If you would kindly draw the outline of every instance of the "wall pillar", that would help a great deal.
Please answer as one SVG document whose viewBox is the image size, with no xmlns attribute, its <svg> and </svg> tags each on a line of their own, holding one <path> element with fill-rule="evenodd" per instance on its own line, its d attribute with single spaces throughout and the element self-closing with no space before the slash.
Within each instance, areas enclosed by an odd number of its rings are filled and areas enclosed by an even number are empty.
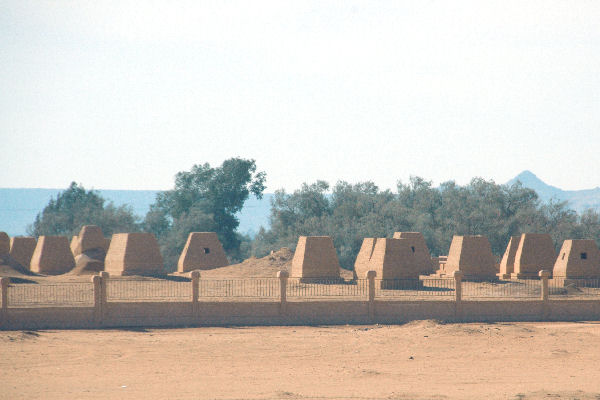
<svg viewBox="0 0 600 400">
<path fill-rule="evenodd" d="M 366 277 L 368 281 L 368 310 L 369 318 L 372 319 L 375 317 L 375 283 L 376 271 L 370 270 L 366 272 Z"/>
<path fill-rule="evenodd" d="M 100 325 L 102 321 L 102 292 L 101 294 L 102 288 L 102 278 L 98 275 L 94 275 L 91 279 L 93 286 L 94 312 L 93 310 L 94 323 Z"/>
<path fill-rule="evenodd" d="M 190 273 L 191 278 L 192 292 L 192 312 L 194 317 L 197 317 L 199 313 L 199 289 L 200 271 L 195 270 Z"/>
<path fill-rule="evenodd" d="M 548 318 L 550 313 L 549 302 L 549 283 L 550 271 L 546 270 L 541 270 L 538 274 L 540 278 L 541 286 L 541 299 L 543 303 L 542 310 L 543 315 L 541 317 L 545 319 Z"/>
<path fill-rule="evenodd" d="M 107 289 L 109 282 L 110 274 L 103 270 L 100 274 L 101 282 L 100 287 L 101 321 L 104 321 L 108 313 L 107 298 Z"/>
<path fill-rule="evenodd" d="M 280 280 L 280 314 L 285 314 L 287 310 L 287 285 L 289 274 L 287 271 L 278 271 L 277 276 Z"/>
<path fill-rule="evenodd" d="M 0 321 L 0 325 L 4 325 L 8 319 L 8 292 L 9 288 L 10 278 L 6 277 L 0 277 L 0 296 L 2 304 L 1 303 Z"/>
<path fill-rule="evenodd" d="M 458 270 L 453 272 L 453 276 L 455 283 L 455 294 L 456 318 L 461 320 L 463 316 L 462 297 L 462 286 L 463 272 Z"/>
<path fill-rule="evenodd" d="M 550 271 L 546 270 L 541 270 L 538 274 L 541 279 L 540 278 L 541 286 L 541 300 L 545 302 L 547 302 L 549 298 L 549 286 L 548 282 L 550 275 Z"/>
<path fill-rule="evenodd" d="M 10 280 L 10 278 L 6 277 L 0 277 L 0 289 L 1 295 L 2 309 L 4 310 L 8 308 L 8 291 Z"/>
</svg>

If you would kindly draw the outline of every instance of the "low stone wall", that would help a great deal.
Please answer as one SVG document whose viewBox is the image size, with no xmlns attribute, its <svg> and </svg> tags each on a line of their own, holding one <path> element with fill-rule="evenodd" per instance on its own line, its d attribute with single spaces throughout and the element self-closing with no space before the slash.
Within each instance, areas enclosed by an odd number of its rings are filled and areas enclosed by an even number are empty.
<svg viewBox="0 0 600 400">
<path fill-rule="evenodd" d="M 106 283 L 108 278 L 105 273 L 105 279 L 101 276 L 93 276 L 93 305 L 72 307 L 8 307 L 8 279 L 0 279 L 0 288 L 2 305 L 0 309 L 0 329 L 8 330 L 31 329 L 74 329 L 132 327 L 224 326 L 231 325 L 277 325 L 394 324 L 415 320 L 432 319 L 452 322 L 469 321 L 493 322 L 500 321 L 555 321 L 600 320 L 600 298 L 553 300 L 548 297 L 547 275 L 542 274 L 541 281 L 542 292 L 540 298 L 523 300 L 463 300 L 462 295 L 460 274 L 456 275 L 457 289 L 453 298 L 441 300 L 411 300 L 375 298 L 374 274 L 369 274 L 368 296 L 364 298 L 288 301 L 286 293 L 287 274 L 280 274 L 281 290 L 279 298 L 258 300 L 226 299 L 222 301 L 199 301 L 198 290 L 194 288 L 190 301 L 107 301 Z M 192 276 L 192 287 L 197 289 L 199 274 Z"/>
<path fill-rule="evenodd" d="M 283 308 L 281 302 L 202 302 L 195 305 L 190 302 L 144 302 L 108 303 L 103 313 L 94 307 L 9 308 L 1 311 L 0 328 L 4 330 L 37 329 L 77 329 L 131 327 L 170 327 L 248 325 L 328 325 L 351 324 L 398 324 L 413 320 L 432 319 L 453 322 L 548 321 L 600 320 L 600 300 L 564 300 L 543 302 L 535 300 L 513 301 L 466 301 L 459 303 L 452 301 L 406 301 L 402 300 L 386 301 L 375 300 L 371 314 L 369 301 L 309 301 L 287 302 Z"/>
</svg>

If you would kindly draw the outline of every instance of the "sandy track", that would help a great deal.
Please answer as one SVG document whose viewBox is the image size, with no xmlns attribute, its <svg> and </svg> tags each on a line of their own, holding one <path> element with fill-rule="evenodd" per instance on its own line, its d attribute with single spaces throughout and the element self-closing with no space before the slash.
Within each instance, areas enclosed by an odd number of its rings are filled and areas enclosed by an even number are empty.
<svg viewBox="0 0 600 400">
<path fill-rule="evenodd" d="M 354 399 L 542 399 L 600 399 L 600 323 L 553 323 L 439 324 L 428 320 L 397 326 L 273 327 L 64 331 L 0 332 L 0 379 L 2 383 L 0 398 L 91 399 L 117 398 L 121 399 L 302 399 L 307 398 Z"/>
</svg>

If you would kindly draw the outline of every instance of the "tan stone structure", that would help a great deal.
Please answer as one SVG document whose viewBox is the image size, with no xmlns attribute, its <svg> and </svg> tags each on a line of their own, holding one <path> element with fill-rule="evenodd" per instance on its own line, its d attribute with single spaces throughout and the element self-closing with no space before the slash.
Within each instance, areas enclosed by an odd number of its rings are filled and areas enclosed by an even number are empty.
<svg viewBox="0 0 600 400">
<path fill-rule="evenodd" d="M 104 236 L 100 227 L 93 225 L 86 225 L 81 228 L 79 235 L 72 237 L 70 248 L 75 258 L 75 267 L 72 271 L 72 274 L 80 275 L 93 274 L 104 270 L 104 261 L 108 248 L 107 243 L 111 243 Z"/>
<path fill-rule="evenodd" d="M 553 268 L 553 278 L 573 278 L 600 279 L 600 252 L 594 240 L 565 240 L 562 246 Z"/>
<path fill-rule="evenodd" d="M 432 257 L 432 262 L 437 268 L 435 274 L 436 275 L 440 276 L 441 275 L 445 275 L 445 265 L 447 262 L 448 256 L 440 256 L 436 257 Z"/>
<path fill-rule="evenodd" d="M 111 274 L 116 275 L 130 275 L 163 274 L 163 259 L 160 253 L 158 243 L 154 235 L 150 233 L 119 233 L 113 235 L 111 241 L 110 246 L 105 259 L 105 270 Z"/>
<path fill-rule="evenodd" d="M 496 279 L 495 268 L 496 261 L 491 251 L 491 247 L 487 237 L 478 235 L 474 236 L 459 236 L 455 235 L 451 243 L 447 261 L 444 267 L 445 275 L 448 276 L 452 275 L 454 271 L 461 271 L 464 275 L 464 279 Z"/>
<path fill-rule="evenodd" d="M 9 254 L 10 250 L 10 239 L 6 232 L 0 232 L 0 256 L 7 255 Z"/>
<path fill-rule="evenodd" d="M 36 239 L 33 237 L 13 237 L 10 241 L 10 250 L 9 255 L 24 268 L 30 269 L 30 264 L 32 256 L 36 246 Z"/>
<path fill-rule="evenodd" d="M 78 236 L 74 236 L 71 242 L 71 249 L 74 256 L 77 256 L 89 250 L 96 249 L 102 249 L 106 252 L 109 248 L 105 248 L 106 242 L 102 231 L 100 227 L 93 225 L 86 225 L 81 228 Z"/>
<path fill-rule="evenodd" d="M 430 253 L 424 237 L 421 232 L 395 232 L 393 236 L 394 239 L 404 239 L 408 241 L 412 252 L 416 255 L 413 261 L 421 263 L 418 267 L 420 274 L 427 275 L 434 273 L 437 266 L 432 261 Z"/>
<path fill-rule="evenodd" d="M 376 238 L 364 238 L 360 249 L 354 264 L 355 279 L 365 279 L 366 274 L 370 267 L 370 262 L 371 256 L 377 240 Z"/>
<path fill-rule="evenodd" d="M 187 241 L 178 261 L 178 272 L 182 273 L 194 270 L 204 270 L 222 267 L 229 265 L 229 262 L 216 233 L 214 232 L 193 232 L 189 234 Z"/>
<path fill-rule="evenodd" d="M 340 279 L 340 267 L 337 255 L 332 240 L 329 236 L 300 236 L 297 245 L 292 262 L 291 271 L 291 277 L 296 278 L 302 278 L 303 280 L 320 279 Z"/>
<path fill-rule="evenodd" d="M 75 265 L 73 254 L 71 253 L 68 240 L 65 236 L 40 236 L 38 240 L 30 262 L 30 270 L 36 273 L 54 275 L 63 274 L 70 271 Z"/>
<path fill-rule="evenodd" d="M 86 253 L 80 254 L 75 257 L 75 266 L 71 273 L 75 275 L 84 275 L 95 274 L 99 272 L 104 271 L 104 258 L 102 255 L 102 259 L 97 259 L 100 258 L 91 256 Z"/>
<path fill-rule="evenodd" d="M 403 245 L 396 245 L 382 244 L 384 253 L 390 253 L 383 255 L 379 254 L 380 259 L 375 262 L 380 269 L 384 264 L 387 272 L 387 268 L 401 268 L 405 271 L 400 273 L 397 278 L 382 278 L 382 275 L 378 273 L 377 277 L 380 279 L 399 279 L 404 272 L 407 277 L 414 278 L 414 271 L 417 270 L 419 274 L 430 274 L 434 272 L 435 268 L 438 264 L 437 257 L 435 260 L 431 257 L 423 235 L 419 232 L 395 232 L 393 236 L 394 240 L 404 240 Z M 355 273 L 357 278 L 363 278 L 368 270 L 375 268 L 371 263 L 376 245 L 381 240 L 387 240 L 383 238 L 365 238 L 363 242 L 354 265 Z M 405 247 L 407 245 L 411 254 L 394 254 L 388 252 L 398 252 Z M 389 266 L 396 261 L 399 266 L 393 267 Z"/>
<path fill-rule="evenodd" d="M 78 236 L 74 235 L 76 236 L 72 236 L 70 243 L 70 248 L 72 253 L 74 254 L 76 248 L 78 244 Z"/>
<path fill-rule="evenodd" d="M 391 280 L 396 279 L 418 279 L 423 265 L 430 260 L 430 257 L 422 252 L 415 251 L 413 243 L 410 239 L 398 239 L 378 238 L 375 244 L 369 263 L 369 270 L 375 270 L 377 279 Z"/>
<path fill-rule="evenodd" d="M 552 270 L 554 264 L 556 259 L 556 255 L 553 242 L 551 236 L 547 234 L 527 233 L 521 235 L 518 248 L 515 255 L 514 266 L 514 270 L 511 276 L 512 279 L 524 279 L 528 278 L 538 279 L 538 273 L 542 270 Z"/>
<path fill-rule="evenodd" d="M 516 235 L 511 237 L 508 244 L 504 254 L 500 263 L 500 269 L 498 275 L 499 279 L 510 279 L 511 275 L 514 271 L 515 258 L 520 241 L 521 237 L 522 236 Z"/>
</svg>

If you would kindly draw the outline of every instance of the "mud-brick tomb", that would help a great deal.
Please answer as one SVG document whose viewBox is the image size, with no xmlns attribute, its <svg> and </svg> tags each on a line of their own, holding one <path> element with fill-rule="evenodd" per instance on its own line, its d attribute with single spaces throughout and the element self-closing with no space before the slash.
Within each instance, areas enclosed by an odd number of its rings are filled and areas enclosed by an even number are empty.
<svg viewBox="0 0 600 400">
<path fill-rule="evenodd" d="M 10 250 L 9 254 L 12 259 L 16 261 L 19 265 L 26 269 L 30 270 L 30 265 L 31 259 L 37 243 L 36 239 L 33 237 L 26 237 L 21 236 L 17 237 L 12 237 L 10 240 Z"/>
<path fill-rule="evenodd" d="M 0 256 L 8 255 L 10 251 L 10 239 L 7 233 L 5 232 L 0 232 Z"/>
<path fill-rule="evenodd" d="M 111 242 L 105 238 L 100 227 L 93 225 L 84 225 L 77 236 L 73 236 L 70 247 L 75 257 L 91 250 L 102 250 L 106 253 Z"/>
<path fill-rule="evenodd" d="M 32 237 L 16 237 L 10 238 L 6 232 L 0 232 L 0 265 L 7 265 L 25 274 L 29 270 L 31 258 L 36 245 L 36 239 Z"/>
<path fill-rule="evenodd" d="M 576 239 L 578 240 L 565 240 L 561 248 L 553 268 L 553 279 L 600 279 L 600 252 L 594 240 Z"/>
<path fill-rule="evenodd" d="M 72 238 L 70 247 L 75 259 L 75 267 L 72 274 L 84 275 L 96 273 L 104 270 L 104 262 L 110 243 L 110 239 L 105 238 L 100 227 L 93 225 L 84 225 L 81 229 L 78 235 Z"/>
<path fill-rule="evenodd" d="M 0 265 L 5 265 L 21 273 L 28 273 L 29 271 L 31 257 L 35 248 L 36 244 L 35 238 L 29 237 L 16 237 L 10 238 L 6 232 L 0 232 Z"/>
<path fill-rule="evenodd" d="M 30 270 L 35 273 L 51 275 L 57 275 L 69 272 L 75 265 L 75 261 L 69 245 L 68 239 L 64 236 L 40 236 L 38 240 L 30 262 Z"/>
<path fill-rule="evenodd" d="M 549 234 L 525 233 L 519 236 L 512 236 L 507 247 L 500 264 L 500 271 L 498 276 L 503 279 L 533 279 L 538 278 L 539 271 L 544 270 L 552 270 L 556 257 L 553 240 Z"/>
<path fill-rule="evenodd" d="M 505 280 L 510 279 L 512 274 L 514 270 L 515 257 L 518 249 L 521 237 L 520 235 L 513 235 L 510 239 L 506 249 L 501 260 L 499 270 L 498 277 Z"/>
<path fill-rule="evenodd" d="M 487 237 L 479 235 L 459 236 L 455 235 L 451 243 L 447 260 L 444 266 L 444 270 L 438 270 L 438 275 L 443 276 L 452 276 L 455 270 L 463 273 L 464 279 L 481 280 L 492 280 L 497 279 L 496 274 L 496 262 L 491 250 L 491 246 Z"/>
<path fill-rule="evenodd" d="M 364 238 L 360 249 L 357 255 L 354 265 L 354 279 L 366 279 L 366 274 L 370 269 L 370 262 L 377 239 L 378 238 Z"/>
<path fill-rule="evenodd" d="M 416 253 L 414 247 L 410 240 L 389 238 L 378 238 L 373 250 L 369 265 L 369 269 L 375 271 L 379 284 L 380 288 L 384 289 L 407 288 L 414 288 L 415 282 L 417 287 L 421 285 L 419 279 L 420 272 L 424 261 L 431 262 L 429 257 L 424 258 L 422 254 Z"/>
<path fill-rule="evenodd" d="M 177 271 L 181 273 L 197 270 L 204 270 L 222 267 L 230 265 L 219 238 L 215 232 L 193 232 L 189 234 L 187 241 L 178 261 L 178 266 Z"/>
<path fill-rule="evenodd" d="M 164 273 L 163 268 L 163 259 L 159 249 L 158 243 L 154 235 L 150 233 L 120 233 L 113 234 L 108 251 L 105 258 L 105 271 L 113 275 L 151 275 Z"/>
<path fill-rule="evenodd" d="M 355 261 L 355 278 L 365 278 L 368 271 L 371 270 L 375 271 L 378 279 L 390 280 L 405 279 L 418 279 L 420 274 L 431 271 L 432 263 L 426 245 L 417 238 L 413 237 L 407 238 L 365 238 Z M 394 236 L 399 236 L 397 232 Z M 416 248 L 420 245 L 420 249 Z"/>
<path fill-rule="evenodd" d="M 412 262 L 417 264 L 416 267 L 421 275 L 428 275 L 435 272 L 437 264 L 434 265 L 431 257 L 430 252 L 423 235 L 421 232 L 396 232 L 392 235 L 394 239 L 402 239 L 408 241 L 411 251 L 414 255 Z"/>
<path fill-rule="evenodd" d="M 303 282 L 309 282 L 313 280 L 325 279 L 340 280 L 340 267 L 337 255 L 332 240 L 329 236 L 300 236 L 297 244 L 292 263 L 290 276 L 293 278 L 298 278 Z"/>
</svg>

